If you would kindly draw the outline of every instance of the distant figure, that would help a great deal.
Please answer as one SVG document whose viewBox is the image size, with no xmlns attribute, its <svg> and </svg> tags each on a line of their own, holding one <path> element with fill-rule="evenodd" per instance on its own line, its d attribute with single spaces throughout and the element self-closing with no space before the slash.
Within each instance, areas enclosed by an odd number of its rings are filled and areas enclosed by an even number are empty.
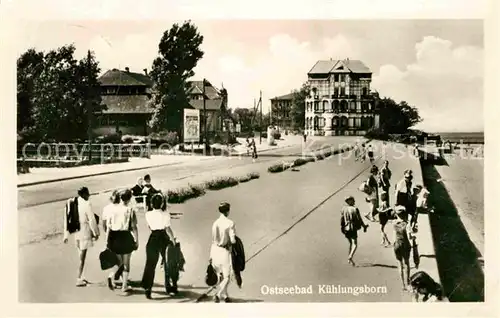
<svg viewBox="0 0 500 318">
<path fill-rule="evenodd" d="M 228 218 L 230 211 L 230 204 L 226 202 L 222 202 L 218 208 L 220 215 L 218 219 L 213 222 L 212 229 L 212 242 L 210 252 L 211 263 L 218 277 L 219 277 L 218 290 L 214 299 L 216 303 L 221 301 L 230 302 L 227 290 L 233 270 L 231 249 L 233 244 L 236 244 L 235 222 Z"/>
<path fill-rule="evenodd" d="M 361 161 L 362 162 L 366 161 L 365 160 L 366 154 L 366 149 L 364 144 L 361 145 L 360 154 L 359 153 Z"/>
<path fill-rule="evenodd" d="M 250 156 L 251 144 L 248 137 L 247 136 L 245 143 L 246 148 L 247 152 L 247 156 Z"/>
<path fill-rule="evenodd" d="M 93 240 L 97 240 L 99 236 L 99 229 L 97 223 L 96 217 L 92 211 L 89 200 L 90 196 L 89 190 L 87 187 L 83 187 L 78 190 L 78 197 L 67 200 L 64 216 L 63 232 L 64 234 L 63 242 L 67 243 L 70 234 L 74 234 L 75 241 L 79 256 L 79 263 L 78 274 L 76 282 L 76 287 L 83 287 L 89 283 L 84 277 L 84 268 L 88 249 L 93 246 Z"/>
<path fill-rule="evenodd" d="M 357 239 L 358 235 L 357 233 L 362 227 L 365 233 L 369 225 L 364 224 L 363 220 L 360 214 L 359 209 L 355 207 L 355 200 L 353 196 L 348 196 L 345 200 L 346 205 L 341 209 L 341 219 L 340 221 L 341 231 L 349 242 L 349 247 L 348 262 L 353 266 L 355 266 L 353 259 L 355 253 L 357 248 Z"/>
<path fill-rule="evenodd" d="M 360 147 L 357 141 L 354 146 L 354 151 L 355 161 L 358 161 L 360 156 Z"/>
<path fill-rule="evenodd" d="M 380 170 L 379 179 L 379 185 L 382 190 L 387 193 L 387 202 L 389 205 L 389 198 L 390 180 L 392 176 L 392 172 L 389 168 L 389 161 L 385 159 L 384 164 Z"/>
<path fill-rule="evenodd" d="M 305 144 L 307 139 L 307 134 L 304 130 L 303 134 L 303 138 Z"/>
<path fill-rule="evenodd" d="M 253 162 L 255 162 L 255 161 L 258 157 L 257 153 L 256 144 L 254 138 L 252 138 L 251 143 L 252 150 L 252 154 Z"/>
<path fill-rule="evenodd" d="M 372 163 L 373 165 L 374 159 L 374 154 L 373 149 L 371 144 L 369 145 L 368 146 L 367 153 L 370 163 Z"/>
</svg>

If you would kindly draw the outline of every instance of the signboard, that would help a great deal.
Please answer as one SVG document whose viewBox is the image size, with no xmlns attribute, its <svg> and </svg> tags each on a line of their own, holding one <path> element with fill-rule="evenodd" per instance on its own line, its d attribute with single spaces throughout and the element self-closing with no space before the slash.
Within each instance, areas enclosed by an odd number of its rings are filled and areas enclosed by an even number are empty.
<svg viewBox="0 0 500 318">
<path fill-rule="evenodd" d="M 183 142 L 188 143 L 199 142 L 200 138 L 200 114 L 199 110 L 195 109 L 184 109 L 184 123 L 183 127 L 184 131 L 183 134 Z"/>
</svg>

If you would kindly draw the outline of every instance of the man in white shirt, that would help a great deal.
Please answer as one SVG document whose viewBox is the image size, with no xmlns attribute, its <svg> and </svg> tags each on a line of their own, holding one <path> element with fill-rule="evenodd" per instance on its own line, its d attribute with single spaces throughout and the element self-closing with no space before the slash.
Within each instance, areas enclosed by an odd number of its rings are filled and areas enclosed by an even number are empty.
<svg viewBox="0 0 500 318">
<path fill-rule="evenodd" d="M 69 235 L 68 226 L 68 213 L 70 213 L 70 206 L 75 203 L 77 204 L 74 205 L 78 215 L 78 228 L 74 233 L 75 241 L 79 254 L 79 258 L 80 260 L 77 279 L 76 286 L 81 287 L 86 286 L 88 282 L 83 275 L 87 252 L 87 249 L 93 246 L 93 240 L 97 240 L 99 236 L 99 231 L 95 215 L 92 211 L 89 200 L 90 194 L 87 187 L 83 187 L 78 190 L 78 196 L 75 202 L 71 198 L 67 203 L 67 208 L 64 217 L 64 235 L 63 242 L 67 243 Z"/>
<path fill-rule="evenodd" d="M 219 205 L 220 217 L 213 223 L 212 230 L 212 243 L 210 253 L 211 262 L 214 269 L 219 278 L 219 282 L 218 286 L 219 290 L 216 294 L 215 298 L 215 302 L 219 303 L 221 299 L 226 302 L 230 302 L 227 291 L 230 280 L 233 270 L 232 266 L 231 245 L 236 243 L 236 234 L 234 222 L 228 218 L 230 210 L 230 203 L 224 202 Z"/>
</svg>

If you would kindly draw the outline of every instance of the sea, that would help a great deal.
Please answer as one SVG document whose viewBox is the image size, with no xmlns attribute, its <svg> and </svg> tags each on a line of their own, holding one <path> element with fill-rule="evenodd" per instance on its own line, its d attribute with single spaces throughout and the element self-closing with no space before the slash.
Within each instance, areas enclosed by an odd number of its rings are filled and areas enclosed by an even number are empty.
<svg viewBox="0 0 500 318">
<path fill-rule="evenodd" d="M 463 142 L 461 143 L 470 144 L 484 144 L 484 132 L 436 132 L 438 133 L 433 133 L 441 136 L 441 140 L 445 141 L 449 141 L 453 143 L 457 142 L 458 143 Z"/>
</svg>

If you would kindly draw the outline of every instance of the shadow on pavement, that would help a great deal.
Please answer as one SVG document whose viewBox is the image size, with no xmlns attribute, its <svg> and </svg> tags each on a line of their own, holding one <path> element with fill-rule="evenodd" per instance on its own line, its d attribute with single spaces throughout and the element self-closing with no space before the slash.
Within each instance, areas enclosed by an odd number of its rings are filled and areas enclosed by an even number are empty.
<svg viewBox="0 0 500 318">
<path fill-rule="evenodd" d="M 397 268 L 397 266 L 393 265 L 382 264 L 366 263 L 364 264 L 360 264 L 356 266 L 359 267 L 375 267 L 392 268 Z"/>
<path fill-rule="evenodd" d="M 471 241 L 467 232 L 459 217 L 457 209 L 448 192 L 444 184 L 438 181 L 442 178 L 434 166 L 434 157 L 431 161 L 421 158 L 422 172 L 424 183 L 430 192 L 429 200 L 430 206 L 434 206 L 435 212 L 429 214 L 430 224 L 436 253 L 435 257 L 437 261 L 439 273 L 445 294 L 451 302 L 475 302 L 484 301 L 484 273 L 478 260 L 482 256 Z"/>
</svg>

